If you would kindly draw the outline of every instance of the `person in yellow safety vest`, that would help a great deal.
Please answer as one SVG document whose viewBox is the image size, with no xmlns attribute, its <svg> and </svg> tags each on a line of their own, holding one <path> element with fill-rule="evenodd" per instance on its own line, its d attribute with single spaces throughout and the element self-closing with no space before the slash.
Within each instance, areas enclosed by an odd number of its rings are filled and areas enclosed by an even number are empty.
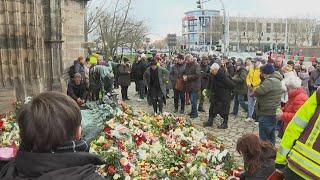
<svg viewBox="0 0 320 180">
<path fill-rule="evenodd" d="M 97 65 L 99 57 L 101 56 L 99 55 L 94 53 L 90 55 L 89 58 L 90 58 L 89 63 L 92 65 Z"/>
<path fill-rule="evenodd" d="M 289 123 L 284 135 L 277 153 L 276 161 L 276 167 L 278 172 L 283 173 L 285 179 L 291 180 L 298 179 L 320 179 L 320 119 L 319 115 L 320 111 L 320 88 L 318 88 L 316 93 L 313 94 L 297 112 L 292 121 Z"/>
</svg>

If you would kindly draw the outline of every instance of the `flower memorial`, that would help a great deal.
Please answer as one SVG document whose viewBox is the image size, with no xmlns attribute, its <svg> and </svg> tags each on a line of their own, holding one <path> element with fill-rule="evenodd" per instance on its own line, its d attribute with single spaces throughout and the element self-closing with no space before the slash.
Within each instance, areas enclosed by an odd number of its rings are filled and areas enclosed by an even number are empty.
<svg viewBox="0 0 320 180">
<path fill-rule="evenodd" d="M 124 113 L 118 114 L 113 118 L 106 122 L 104 130 L 100 134 L 91 144 L 91 152 L 97 154 L 106 160 L 107 164 L 103 166 L 99 167 L 98 171 L 107 178 L 116 179 L 227 179 L 231 168 L 233 168 L 232 158 L 223 145 L 209 138 L 202 132 L 196 129 L 191 122 L 181 117 L 176 117 L 169 114 L 155 116 L 151 116 L 143 112 L 135 114 L 131 107 L 121 102 L 120 104 Z"/>
<path fill-rule="evenodd" d="M 107 179 L 214 179 L 226 179 L 231 176 L 238 176 L 237 172 L 230 170 L 235 168 L 232 157 L 224 147 L 224 145 L 219 143 L 201 131 L 194 127 L 190 121 L 182 117 L 176 117 L 170 114 L 159 115 L 155 116 L 142 112 L 137 113 L 134 109 L 121 101 L 118 106 L 116 102 L 108 102 L 107 100 L 101 104 L 89 103 L 87 109 L 81 111 L 82 115 L 84 138 L 90 142 L 90 152 L 99 155 L 107 164 L 98 167 L 98 172 Z M 0 116 L 0 160 L 9 160 L 15 156 L 19 145 L 19 129 L 15 113 L 10 113 Z M 21 105 L 17 104 L 17 110 Z"/>
</svg>

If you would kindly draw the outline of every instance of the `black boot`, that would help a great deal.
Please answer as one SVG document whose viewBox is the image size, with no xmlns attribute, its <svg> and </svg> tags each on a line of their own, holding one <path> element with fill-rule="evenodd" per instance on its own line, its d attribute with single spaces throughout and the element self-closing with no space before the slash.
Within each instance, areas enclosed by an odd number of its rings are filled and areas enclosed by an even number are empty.
<svg viewBox="0 0 320 180">
<path fill-rule="evenodd" d="M 176 107 L 174 111 L 174 113 L 177 113 L 178 112 L 178 108 Z"/>
<path fill-rule="evenodd" d="M 211 127 L 213 124 L 213 118 L 210 118 L 209 116 L 208 121 L 204 122 L 203 125 L 205 127 Z"/>
<path fill-rule="evenodd" d="M 205 111 L 202 106 L 199 106 L 198 111 L 201 112 L 205 112 Z"/>
<path fill-rule="evenodd" d="M 180 112 L 180 114 L 184 114 L 184 109 L 181 109 Z"/>
<path fill-rule="evenodd" d="M 222 124 L 219 126 L 218 125 L 218 129 L 227 129 L 228 127 L 228 116 L 226 116 L 222 118 L 224 119 Z"/>
</svg>

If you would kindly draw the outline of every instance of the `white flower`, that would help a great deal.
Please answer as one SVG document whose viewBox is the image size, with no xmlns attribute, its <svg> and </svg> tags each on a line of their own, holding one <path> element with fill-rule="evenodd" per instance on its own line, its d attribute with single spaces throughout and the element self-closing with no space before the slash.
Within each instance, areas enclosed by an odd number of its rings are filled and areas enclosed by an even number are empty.
<svg viewBox="0 0 320 180">
<path fill-rule="evenodd" d="M 217 159 L 220 163 L 222 160 L 222 158 L 226 156 L 228 152 L 229 151 L 225 150 L 223 151 L 219 154 L 217 155 Z"/>
<path fill-rule="evenodd" d="M 196 165 L 194 166 L 190 169 L 189 175 L 190 174 L 194 174 L 197 170 L 197 165 Z"/>
<path fill-rule="evenodd" d="M 144 150 L 140 150 L 138 151 L 139 157 L 140 159 L 145 160 L 147 158 L 146 153 L 146 151 Z"/>
<path fill-rule="evenodd" d="M 115 180 L 120 178 L 121 176 L 119 174 L 115 174 L 113 177 L 114 180 L 115 178 Z"/>
<path fill-rule="evenodd" d="M 126 180 L 131 180 L 131 177 L 130 176 L 126 176 L 125 179 Z"/>
</svg>

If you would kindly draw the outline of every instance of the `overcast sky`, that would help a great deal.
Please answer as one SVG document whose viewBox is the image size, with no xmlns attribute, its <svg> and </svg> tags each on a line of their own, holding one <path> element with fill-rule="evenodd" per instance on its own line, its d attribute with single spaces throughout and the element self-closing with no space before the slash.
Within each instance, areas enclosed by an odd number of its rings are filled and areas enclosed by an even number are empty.
<svg viewBox="0 0 320 180">
<path fill-rule="evenodd" d="M 181 34 L 181 20 L 184 15 L 184 12 L 196 9 L 196 0 L 132 0 L 133 4 L 130 14 L 138 19 L 145 20 L 150 29 L 150 36 L 153 40 L 160 39 L 170 33 L 174 33 Z M 248 16 L 271 17 L 303 17 L 307 16 L 320 18 L 320 0 L 223 0 L 226 8 L 230 16 Z M 205 9 L 213 9 L 220 10 L 222 7 L 218 0 L 212 0 L 205 4 Z M 102 1 L 111 2 L 115 0 L 92 0 L 93 2 L 98 4 Z"/>
</svg>

